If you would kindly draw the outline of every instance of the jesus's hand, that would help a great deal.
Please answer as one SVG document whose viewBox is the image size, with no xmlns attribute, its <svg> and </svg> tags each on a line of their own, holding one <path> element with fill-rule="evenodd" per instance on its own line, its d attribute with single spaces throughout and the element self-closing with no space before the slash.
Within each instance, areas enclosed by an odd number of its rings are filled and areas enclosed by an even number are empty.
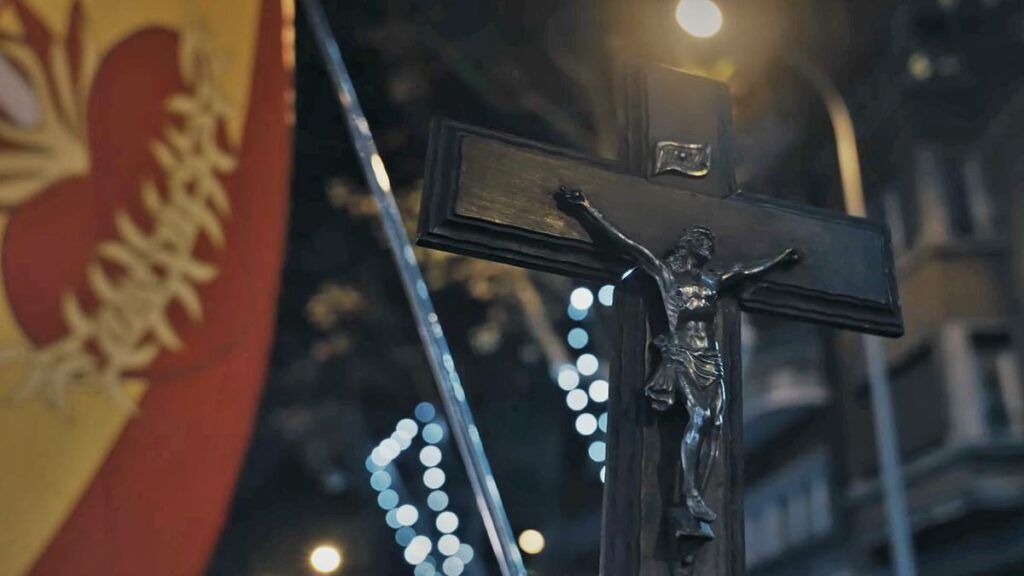
<svg viewBox="0 0 1024 576">
<path fill-rule="evenodd" d="M 558 192 L 555 193 L 556 202 L 564 208 L 584 208 L 589 207 L 589 201 L 582 191 L 577 189 L 571 189 L 565 186 L 560 186 Z"/>
<path fill-rule="evenodd" d="M 789 248 L 781 255 L 780 262 L 784 264 L 792 265 L 800 262 L 804 257 L 803 253 L 798 250 L 794 248 Z"/>
</svg>

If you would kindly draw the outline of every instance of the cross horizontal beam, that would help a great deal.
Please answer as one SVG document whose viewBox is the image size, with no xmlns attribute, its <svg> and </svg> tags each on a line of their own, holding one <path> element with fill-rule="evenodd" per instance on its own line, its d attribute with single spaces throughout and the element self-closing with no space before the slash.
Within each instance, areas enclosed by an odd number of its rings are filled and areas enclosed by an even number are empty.
<svg viewBox="0 0 1024 576">
<path fill-rule="evenodd" d="M 674 234 L 690 225 L 707 226 L 718 235 L 716 263 L 720 269 L 736 262 L 747 262 L 795 247 L 806 255 L 801 264 L 748 287 L 739 297 L 743 309 L 888 336 L 902 335 L 902 318 L 895 284 L 893 259 L 886 227 L 871 222 L 777 200 L 738 193 L 719 198 L 661 185 L 623 172 L 617 164 L 479 128 L 444 120 L 434 123 L 427 163 L 418 242 L 423 245 L 571 276 L 610 279 L 619 277 L 629 263 L 609 257 L 595 246 L 578 223 L 558 210 L 552 195 L 561 186 L 580 188 L 605 214 L 613 214 L 616 226 L 659 256 L 673 246 Z"/>
</svg>

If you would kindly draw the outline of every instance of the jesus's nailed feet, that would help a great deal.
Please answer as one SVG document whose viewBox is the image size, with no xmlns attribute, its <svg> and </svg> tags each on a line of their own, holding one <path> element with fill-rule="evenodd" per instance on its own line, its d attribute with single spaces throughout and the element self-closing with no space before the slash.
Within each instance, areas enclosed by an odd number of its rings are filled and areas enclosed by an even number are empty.
<svg viewBox="0 0 1024 576">
<path fill-rule="evenodd" d="M 682 506 L 676 506 L 670 508 L 668 512 L 674 531 L 676 538 L 694 541 L 702 541 L 713 540 L 715 536 L 709 524 L 701 520 L 695 519 L 686 507 Z"/>
<path fill-rule="evenodd" d="M 708 543 L 714 539 L 715 535 L 710 525 L 706 522 L 695 518 L 686 506 L 679 505 L 669 508 L 668 513 L 676 540 L 674 552 L 675 557 L 678 561 L 672 576 L 693 576 L 694 563 L 698 552 Z"/>
<path fill-rule="evenodd" d="M 686 498 L 686 505 L 690 512 L 695 518 L 708 522 L 714 522 L 718 516 L 710 509 L 699 494 L 695 493 L 689 493 Z"/>
</svg>

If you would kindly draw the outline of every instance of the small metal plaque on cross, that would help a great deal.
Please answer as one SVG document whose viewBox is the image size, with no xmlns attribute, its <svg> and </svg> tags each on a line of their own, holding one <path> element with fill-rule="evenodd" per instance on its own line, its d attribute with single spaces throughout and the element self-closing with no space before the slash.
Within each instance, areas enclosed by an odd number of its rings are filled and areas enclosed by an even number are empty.
<svg viewBox="0 0 1024 576">
<path fill-rule="evenodd" d="M 632 67 L 626 72 L 622 161 L 615 163 L 454 122 L 437 121 L 432 129 L 418 236 L 421 245 L 573 276 L 617 281 L 629 266 L 643 269 L 617 291 L 616 308 L 621 340 L 612 364 L 601 567 L 603 575 L 656 575 L 737 576 L 744 573 L 739 309 L 889 336 L 901 335 L 903 328 L 888 232 L 878 223 L 736 192 L 730 148 L 731 111 L 724 84 L 654 65 Z"/>
</svg>

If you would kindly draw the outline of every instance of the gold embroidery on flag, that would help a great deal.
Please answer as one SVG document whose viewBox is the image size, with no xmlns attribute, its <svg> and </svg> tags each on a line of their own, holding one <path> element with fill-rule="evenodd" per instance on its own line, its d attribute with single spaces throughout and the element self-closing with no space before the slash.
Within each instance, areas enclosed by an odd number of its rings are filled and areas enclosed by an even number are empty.
<svg viewBox="0 0 1024 576">
<path fill-rule="evenodd" d="M 131 409 L 132 403 L 120 388 L 125 377 L 149 366 L 162 350 L 179 351 L 183 345 L 172 324 L 168 313 L 176 303 L 194 323 L 202 320 L 202 307 L 197 287 L 213 280 L 217 273 L 216 267 L 195 257 L 194 251 L 203 236 L 217 249 L 224 248 L 225 237 L 222 222 L 230 213 L 230 199 L 220 176 L 235 170 L 236 157 L 220 145 L 218 135 L 229 108 L 215 86 L 216 66 L 197 33 L 185 31 L 180 38 L 179 67 L 189 91 L 172 95 L 164 107 L 177 120 L 166 127 L 161 138 L 153 142 L 150 150 L 163 172 L 162 186 L 148 178 L 141 185 L 141 199 L 152 226 L 140 226 L 123 209 L 115 214 L 117 238 L 99 243 L 95 259 L 88 268 L 88 286 L 99 304 L 89 313 L 72 292 L 62 296 L 61 315 L 68 332 L 56 341 L 39 348 L 8 353 L 6 359 L 27 360 L 31 369 L 14 392 L 16 400 L 43 396 L 60 409 L 67 408 L 66 394 L 73 386 L 103 390 Z"/>
<path fill-rule="evenodd" d="M 99 61 L 87 25 L 82 27 L 78 49 L 80 54 L 77 69 L 73 71 L 62 37 L 54 35 L 47 47 L 46 62 L 19 37 L 0 37 L 0 59 L 5 59 L 23 74 L 26 86 L 36 95 L 35 101 L 40 107 L 40 118 L 31 125 L 21 126 L 8 114 L 0 114 L 0 142 L 13 148 L 0 155 L 0 179 L 4 180 L 0 192 L 0 208 L 9 208 L 25 202 L 54 183 L 67 178 L 88 173 L 90 164 L 87 136 L 86 104 Z M 11 9 L 8 18 L 14 17 Z"/>
</svg>

